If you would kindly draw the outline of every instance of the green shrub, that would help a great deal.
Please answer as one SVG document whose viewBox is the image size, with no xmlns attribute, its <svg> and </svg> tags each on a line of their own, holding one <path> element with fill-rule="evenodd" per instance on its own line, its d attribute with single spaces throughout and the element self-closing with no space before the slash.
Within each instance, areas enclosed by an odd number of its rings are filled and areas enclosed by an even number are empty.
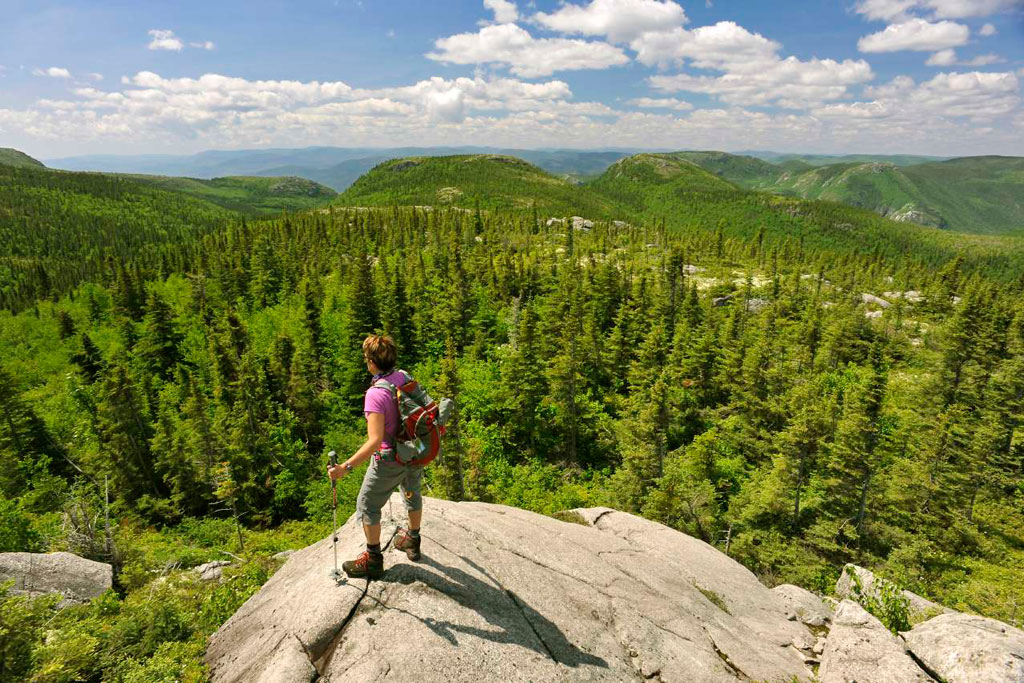
<svg viewBox="0 0 1024 683">
<path fill-rule="evenodd" d="M 902 588 L 893 582 L 876 577 L 873 587 L 874 595 L 866 594 L 862 583 L 858 575 L 847 567 L 845 570 L 851 579 L 854 599 L 870 613 L 880 620 L 883 625 L 894 634 L 910 629 L 909 608 L 909 599 L 904 596 Z"/>
<path fill-rule="evenodd" d="M 52 609 L 59 600 L 58 596 L 47 596 L 36 598 L 8 595 L 12 582 L 0 583 L 0 682 L 26 680 L 32 669 L 33 661 L 32 654 L 33 648 L 40 639 L 43 627 L 50 615 Z"/>
<path fill-rule="evenodd" d="M 197 619 L 197 625 L 206 632 L 212 632 L 236 612 L 241 605 L 263 585 L 270 576 L 269 565 L 261 562 L 249 562 L 236 571 L 228 569 L 225 573 L 225 581 L 214 588 L 211 594 L 204 600 Z"/>
<path fill-rule="evenodd" d="M 208 680 L 208 672 L 202 661 L 206 646 L 205 639 L 200 637 L 182 642 L 167 642 L 160 645 L 152 657 L 144 660 L 131 659 L 122 670 L 124 683 L 154 683 L 158 682 L 179 683 L 199 683 Z"/>
<path fill-rule="evenodd" d="M 84 620 L 70 623 L 62 628 L 52 628 L 45 631 L 41 643 L 33 650 L 34 670 L 33 680 L 49 683 L 68 683 L 91 678 L 97 671 L 97 659 L 102 643 L 97 634 L 99 630 L 96 620 Z"/>
<path fill-rule="evenodd" d="M 32 521 L 28 514 L 23 511 L 18 499 L 0 499 L 0 552 L 34 552 L 42 550 L 42 539 L 38 532 L 32 528 Z"/>
</svg>

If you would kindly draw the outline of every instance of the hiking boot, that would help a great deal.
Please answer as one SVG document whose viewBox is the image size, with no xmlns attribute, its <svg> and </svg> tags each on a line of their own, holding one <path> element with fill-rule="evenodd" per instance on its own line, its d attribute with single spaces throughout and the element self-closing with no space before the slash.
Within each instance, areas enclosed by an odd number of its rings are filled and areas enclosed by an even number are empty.
<svg viewBox="0 0 1024 683">
<path fill-rule="evenodd" d="M 353 560 L 344 562 L 342 567 L 349 578 L 379 578 L 383 575 L 384 571 L 383 555 L 371 553 L 369 551 L 365 551 Z"/>
<path fill-rule="evenodd" d="M 408 558 L 413 561 L 417 561 L 421 558 L 420 547 L 420 538 L 411 536 L 408 530 L 400 527 L 393 543 L 394 548 L 405 551 Z"/>
</svg>

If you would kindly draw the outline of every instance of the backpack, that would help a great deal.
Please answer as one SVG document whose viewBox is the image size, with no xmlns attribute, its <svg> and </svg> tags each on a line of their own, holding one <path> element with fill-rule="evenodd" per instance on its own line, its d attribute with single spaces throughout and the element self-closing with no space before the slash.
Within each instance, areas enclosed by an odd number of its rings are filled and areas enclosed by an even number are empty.
<svg viewBox="0 0 1024 683">
<path fill-rule="evenodd" d="M 403 383 L 397 386 L 382 378 L 375 381 L 372 386 L 388 390 L 397 402 L 400 423 L 395 439 L 395 454 L 397 462 L 404 465 L 424 466 L 435 459 L 440 449 L 440 439 L 454 409 L 454 402 L 444 397 L 439 403 L 434 401 L 422 386 L 403 370 L 399 370 L 403 378 Z"/>
</svg>

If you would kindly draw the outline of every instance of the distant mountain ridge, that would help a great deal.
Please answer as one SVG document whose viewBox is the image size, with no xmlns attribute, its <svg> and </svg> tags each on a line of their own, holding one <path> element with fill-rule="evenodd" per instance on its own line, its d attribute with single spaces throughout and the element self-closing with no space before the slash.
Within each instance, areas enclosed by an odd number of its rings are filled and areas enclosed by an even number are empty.
<svg viewBox="0 0 1024 683">
<path fill-rule="evenodd" d="M 345 190 L 360 176 L 379 164 L 390 159 L 478 154 L 500 154 L 518 157 L 538 166 L 550 173 L 578 179 L 597 176 L 610 164 L 637 150 L 538 150 L 463 146 L 452 147 L 349 148 L 315 147 L 296 149 L 283 149 L 208 151 L 192 155 L 94 155 L 63 158 L 49 160 L 50 166 L 67 170 L 75 170 L 192 177 L 203 179 L 238 175 L 257 176 L 299 176 L 328 186 L 340 192 Z"/>
<path fill-rule="evenodd" d="M 821 166 L 842 163 L 863 163 L 882 162 L 891 163 L 897 166 L 908 166 L 917 164 L 944 161 L 954 157 L 898 154 L 815 154 L 785 153 L 766 151 L 739 151 L 731 153 L 738 156 L 750 156 L 779 165 L 795 161 L 812 166 Z"/>
<path fill-rule="evenodd" d="M 1017 176 L 1020 159 L 1008 157 L 975 157 L 951 158 L 901 154 L 798 154 L 767 151 L 736 153 L 709 151 L 663 152 L 677 155 L 740 187 L 812 199 L 835 201 L 866 209 L 897 220 L 915 222 L 946 229 L 987 234 L 1024 233 L 1024 209 L 1019 198 L 1024 196 L 1024 182 Z M 301 177 L 343 193 L 362 176 L 386 161 L 411 157 L 435 157 L 478 154 L 504 155 L 522 159 L 553 175 L 578 183 L 597 179 L 609 166 L 633 154 L 663 154 L 633 150 L 512 149 L 465 146 L 461 147 L 340 148 L 316 147 L 293 149 L 213 150 L 191 155 L 97 155 L 48 160 L 48 165 L 62 169 L 188 177 L 200 180 L 238 176 Z"/>
<path fill-rule="evenodd" d="M 834 201 L 870 210 L 898 221 L 910 222 L 963 232 L 990 234 L 1024 234 L 1024 158 L 995 156 L 966 157 L 901 165 L 893 160 L 853 161 L 817 166 L 794 156 L 781 163 L 772 163 L 756 157 L 716 152 L 679 152 L 679 156 L 745 188 L 811 199 Z"/>
</svg>

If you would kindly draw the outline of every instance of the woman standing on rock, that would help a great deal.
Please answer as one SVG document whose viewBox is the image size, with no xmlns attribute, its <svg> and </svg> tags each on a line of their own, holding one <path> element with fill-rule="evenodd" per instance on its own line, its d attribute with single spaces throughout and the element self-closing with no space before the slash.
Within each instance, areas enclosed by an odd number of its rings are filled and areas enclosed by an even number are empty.
<svg viewBox="0 0 1024 683">
<path fill-rule="evenodd" d="M 367 423 L 367 440 L 347 461 L 328 468 L 328 475 L 336 481 L 370 458 L 374 458 L 366 472 L 357 500 L 357 517 L 361 520 L 366 540 L 366 550 L 353 560 L 344 562 L 342 567 L 350 578 L 379 578 L 384 570 L 380 541 L 381 529 L 381 509 L 396 486 L 401 486 L 409 521 L 408 529 L 399 528 L 393 546 L 405 552 L 412 561 L 420 558 L 420 527 L 422 515 L 421 483 L 423 467 L 418 465 L 405 465 L 396 458 L 396 437 L 401 423 L 396 396 L 389 387 L 402 387 L 412 380 L 403 372 L 396 369 L 397 348 L 390 336 L 370 335 L 363 341 L 362 348 L 367 369 L 373 376 L 373 385 L 365 392 L 364 411 Z"/>
</svg>

